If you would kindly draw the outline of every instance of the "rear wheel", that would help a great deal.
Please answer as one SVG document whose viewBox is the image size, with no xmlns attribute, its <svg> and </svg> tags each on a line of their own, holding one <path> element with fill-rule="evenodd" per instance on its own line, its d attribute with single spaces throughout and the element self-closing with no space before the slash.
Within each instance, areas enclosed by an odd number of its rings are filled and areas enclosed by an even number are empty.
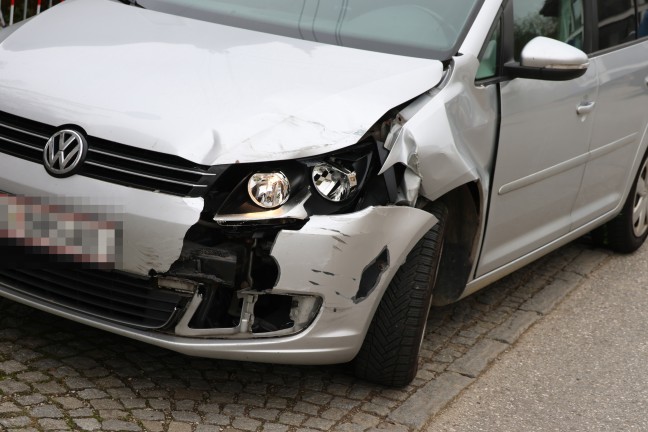
<svg viewBox="0 0 648 432">
<path fill-rule="evenodd" d="M 648 234 L 648 153 L 643 160 L 633 186 L 621 212 L 616 218 L 609 222 L 604 226 L 602 235 L 605 243 L 608 247 L 617 252 L 624 253 L 631 253 L 638 249 L 644 242 Z"/>
<path fill-rule="evenodd" d="M 434 203 L 430 210 L 439 221 L 415 246 L 409 254 L 406 261 L 398 270 L 387 289 L 376 311 L 360 351 L 354 361 L 355 373 L 357 377 L 380 384 L 390 386 L 405 386 L 412 381 L 418 371 L 418 358 L 432 301 L 432 293 L 441 256 L 447 209 L 443 204 Z"/>
</svg>

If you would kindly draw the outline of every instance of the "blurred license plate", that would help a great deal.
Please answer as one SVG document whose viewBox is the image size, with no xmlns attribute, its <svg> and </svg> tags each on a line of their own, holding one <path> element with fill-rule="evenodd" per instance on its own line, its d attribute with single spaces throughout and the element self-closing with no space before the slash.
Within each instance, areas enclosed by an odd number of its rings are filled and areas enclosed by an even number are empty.
<svg viewBox="0 0 648 432">
<path fill-rule="evenodd" d="M 84 204 L 82 199 L 70 198 L 51 198 L 16 196 L 0 191 L 0 266 L 7 268 L 26 268 L 71 267 L 112 269 L 121 255 L 122 223 L 118 219 L 113 207 Z"/>
</svg>

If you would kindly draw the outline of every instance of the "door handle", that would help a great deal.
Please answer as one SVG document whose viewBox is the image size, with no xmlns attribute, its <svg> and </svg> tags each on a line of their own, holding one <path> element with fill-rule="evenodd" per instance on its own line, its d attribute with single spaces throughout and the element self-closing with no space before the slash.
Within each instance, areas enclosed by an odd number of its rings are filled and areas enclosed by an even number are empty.
<svg viewBox="0 0 648 432">
<path fill-rule="evenodd" d="M 581 102 L 577 108 L 577 114 L 580 116 L 588 114 L 592 112 L 595 106 L 596 102 L 590 101 L 586 102 Z"/>
</svg>

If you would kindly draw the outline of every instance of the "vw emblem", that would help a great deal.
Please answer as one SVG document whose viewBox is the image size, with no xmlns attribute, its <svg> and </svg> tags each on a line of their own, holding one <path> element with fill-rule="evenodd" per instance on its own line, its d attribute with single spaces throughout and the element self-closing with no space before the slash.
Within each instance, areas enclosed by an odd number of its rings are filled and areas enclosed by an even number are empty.
<svg viewBox="0 0 648 432">
<path fill-rule="evenodd" d="M 72 175 L 78 169 L 85 158 L 87 151 L 87 142 L 84 136 L 75 130 L 65 129 L 54 134 L 46 143 L 43 153 L 44 166 L 48 173 L 55 177 L 66 177 Z"/>
</svg>

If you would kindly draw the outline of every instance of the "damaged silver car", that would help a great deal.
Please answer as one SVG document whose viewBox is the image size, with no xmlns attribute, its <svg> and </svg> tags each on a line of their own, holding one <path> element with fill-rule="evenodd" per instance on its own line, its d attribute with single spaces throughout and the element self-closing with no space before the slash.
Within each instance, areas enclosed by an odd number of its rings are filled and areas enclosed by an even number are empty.
<svg viewBox="0 0 648 432">
<path fill-rule="evenodd" d="M 70 0 L 0 32 L 0 226 L 4 264 L 0 272 L 0 296 L 85 324 L 190 355 L 226 359 L 299 364 L 324 364 L 354 361 L 357 377 L 388 385 L 404 386 L 414 378 L 430 306 L 455 302 L 591 230 L 593 238 L 619 252 L 631 252 L 643 244 L 648 232 L 648 169 L 646 161 L 648 114 L 648 37 L 645 33 L 646 0 L 454 0 L 130 0 Z"/>
</svg>

